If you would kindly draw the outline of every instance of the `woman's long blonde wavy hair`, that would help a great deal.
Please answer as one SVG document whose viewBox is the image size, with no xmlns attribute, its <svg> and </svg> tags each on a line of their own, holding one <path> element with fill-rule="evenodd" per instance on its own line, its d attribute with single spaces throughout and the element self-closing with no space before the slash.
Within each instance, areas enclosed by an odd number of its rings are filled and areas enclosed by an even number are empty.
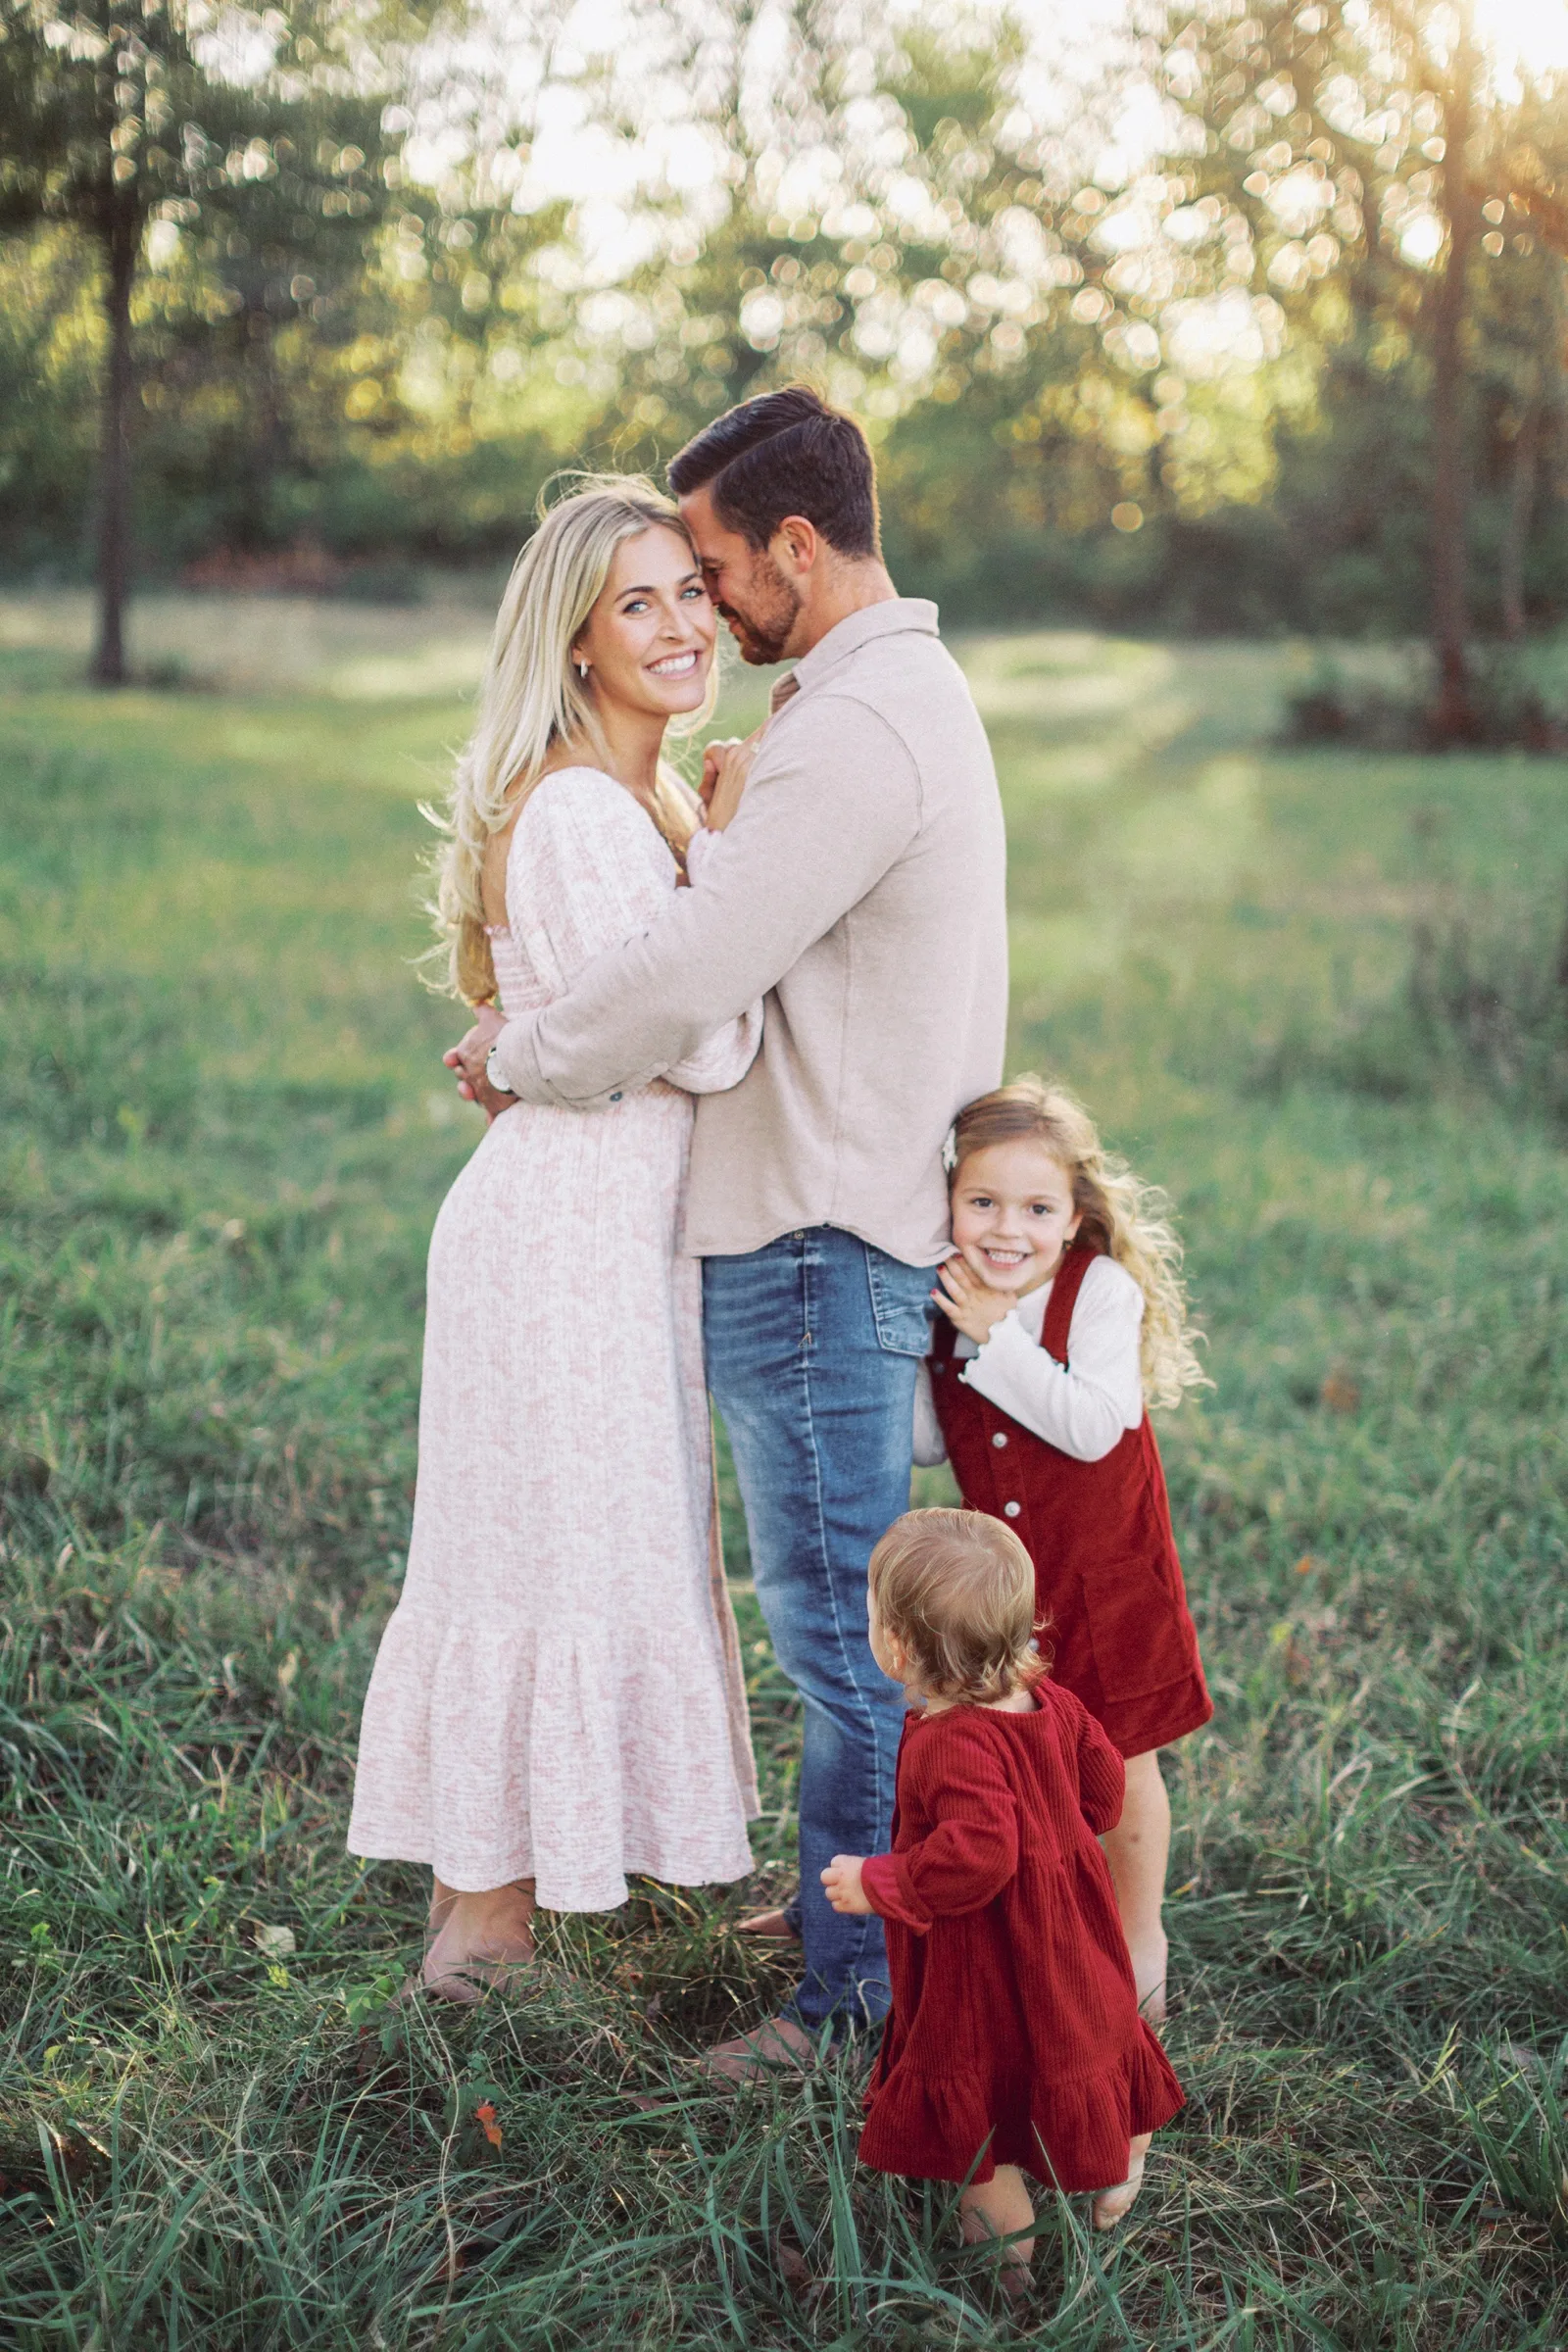
<svg viewBox="0 0 1568 2352">
<path fill-rule="evenodd" d="M 1140 1180 L 1120 1157 L 1107 1152 L 1089 1114 L 1069 1091 L 1029 1074 L 968 1104 L 955 1121 L 953 1181 L 969 1154 L 991 1146 L 1023 1139 L 1037 1142 L 1068 1172 L 1080 1220 L 1076 1242 L 1115 1259 L 1136 1280 L 1146 1301 L 1141 1336 L 1141 1372 L 1147 1403 L 1157 1408 L 1177 1405 L 1188 1388 L 1210 1384 L 1198 1359 L 1181 1272 L 1183 1247 L 1168 1221 L 1169 1200 L 1162 1190 Z"/>
<path fill-rule="evenodd" d="M 675 505 L 642 476 L 576 475 L 569 495 L 549 504 L 549 486 L 541 497 L 538 527 L 515 562 L 498 614 L 470 737 L 457 760 L 446 807 L 426 812 L 447 837 L 435 862 L 436 886 L 430 910 L 446 955 L 446 987 L 472 1005 L 493 1001 L 498 986 L 483 915 L 482 876 L 489 840 L 512 821 L 559 744 L 582 742 L 597 764 L 608 760 L 592 693 L 577 672 L 571 651 L 607 582 L 616 549 L 652 526 L 665 527 L 690 540 Z M 661 771 L 659 815 L 672 846 L 682 850 L 696 824 L 694 803 L 672 772 Z M 699 726 L 710 710 L 717 670 L 714 662 L 708 702 L 684 723 Z"/>
</svg>

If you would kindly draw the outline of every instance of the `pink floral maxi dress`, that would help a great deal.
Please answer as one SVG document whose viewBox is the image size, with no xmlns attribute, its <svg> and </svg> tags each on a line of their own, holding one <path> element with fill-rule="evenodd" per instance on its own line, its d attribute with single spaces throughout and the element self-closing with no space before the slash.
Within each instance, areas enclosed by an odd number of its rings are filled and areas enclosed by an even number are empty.
<svg viewBox="0 0 1568 2352">
<path fill-rule="evenodd" d="M 533 1877 L 542 1906 L 596 1911 L 620 1904 L 632 1872 L 682 1885 L 737 1879 L 753 1867 L 744 1824 L 759 1811 L 738 1648 L 719 1560 L 702 1342 L 700 1265 L 678 1250 L 695 1092 L 721 1091 L 742 1078 L 760 1043 L 761 1006 L 721 1027 L 691 1059 L 599 1111 L 518 1103 L 494 1121 L 440 1208 L 429 1255 L 416 1495 L 406 1584 L 380 1646 L 365 1706 L 349 1847 L 357 1855 L 430 1863 L 445 1885 L 475 1891 Z M 596 769 L 551 773 L 526 800 L 508 854 L 506 927 L 491 936 L 503 1008 L 512 1017 L 550 1002 L 585 962 L 655 921 L 677 884 L 671 852 L 629 792 Z"/>
</svg>

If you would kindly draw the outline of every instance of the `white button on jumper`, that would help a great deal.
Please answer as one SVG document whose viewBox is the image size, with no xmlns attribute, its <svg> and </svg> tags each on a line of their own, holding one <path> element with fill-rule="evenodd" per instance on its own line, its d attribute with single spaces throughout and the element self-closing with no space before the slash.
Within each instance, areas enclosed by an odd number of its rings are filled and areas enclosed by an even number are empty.
<svg viewBox="0 0 1568 2352">
<path fill-rule="evenodd" d="M 1006 1434 L 999 1431 L 993 1435 L 992 1442 L 994 1446 L 999 1448 L 1005 1447 L 1008 1442 Z"/>
<path fill-rule="evenodd" d="M 1004 1504 L 1004 1514 L 1011 1520 L 1020 1515 L 1021 1505 L 1017 1500 L 1009 1500 Z"/>
</svg>

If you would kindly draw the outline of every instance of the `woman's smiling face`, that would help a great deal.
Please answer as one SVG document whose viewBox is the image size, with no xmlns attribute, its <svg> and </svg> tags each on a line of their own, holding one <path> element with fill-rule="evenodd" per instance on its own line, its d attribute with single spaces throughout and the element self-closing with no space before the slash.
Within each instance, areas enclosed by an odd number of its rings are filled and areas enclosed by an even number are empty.
<svg viewBox="0 0 1568 2352">
<path fill-rule="evenodd" d="M 607 581 L 573 648 L 573 660 L 589 662 L 588 686 L 600 701 L 665 716 L 702 708 L 714 653 L 717 619 L 692 548 L 680 528 L 654 525 L 617 547 Z"/>
<path fill-rule="evenodd" d="M 952 1193 L 953 1241 L 973 1275 L 993 1290 L 1023 1295 L 1054 1276 L 1067 1243 L 1076 1234 L 1080 1220 L 1074 1201 L 1071 1173 L 1039 1142 L 1026 1137 L 985 1147 L 965 1155 L 956 1172 Z"/>
</svg>

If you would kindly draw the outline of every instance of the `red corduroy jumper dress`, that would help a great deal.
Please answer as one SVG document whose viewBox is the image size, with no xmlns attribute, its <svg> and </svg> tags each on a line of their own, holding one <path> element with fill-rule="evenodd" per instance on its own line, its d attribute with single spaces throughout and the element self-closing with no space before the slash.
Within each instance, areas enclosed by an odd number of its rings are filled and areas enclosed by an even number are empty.
<svg viewBox="0 0 1568 2352">
<path fill-rule="evenodd" d="M 1148 1415 L 1098 1462 L 1079 1461 L 1033 1434 L 961 1379 L 953 1326 L 940 1316 L 930 1369 L 935 1405 L 950 1459 L 967 1507 L 1003 1519 L 1018 1534 L 1035 1564 L 1042 1645 L 1054 1682 L 1076 1694 L 1126 1758 L 1170 1743 L 1209 1720 L 1212 1714 L 1176 1546 L 1159 1452 Z M 1073 1306 L 1096 1251 L 1072 1246 L 1065 1251 L 1048 1301 L 1041 1345 L 1065 1367 Z"/>
<path fill-rule="evenodd" d="M 865 1861 L 861 1885 L 884 1923 L 893 2001 L 867 2095 L 860 2160 L 888 2173 L 951 2181 L 988 2181 L 999 2163 L 1018 2166 L 1068 2192 L 1105 2188 L 1127 2178 L 1130 2139 L 1164 2125 L 1183 2105 L 1183 2092 L 1158 2041 L 1138 2014 L 1136 1988 L 1107 1866 L 1096 1836 L 1120 1818 L 1125 1775 L 1117 1751 L 1076 1699 L 1042 1678 L 1027 1715 L 965 1705 L 906 1718 L 898 1767 L 892 1852 Z"/>
</svg>

